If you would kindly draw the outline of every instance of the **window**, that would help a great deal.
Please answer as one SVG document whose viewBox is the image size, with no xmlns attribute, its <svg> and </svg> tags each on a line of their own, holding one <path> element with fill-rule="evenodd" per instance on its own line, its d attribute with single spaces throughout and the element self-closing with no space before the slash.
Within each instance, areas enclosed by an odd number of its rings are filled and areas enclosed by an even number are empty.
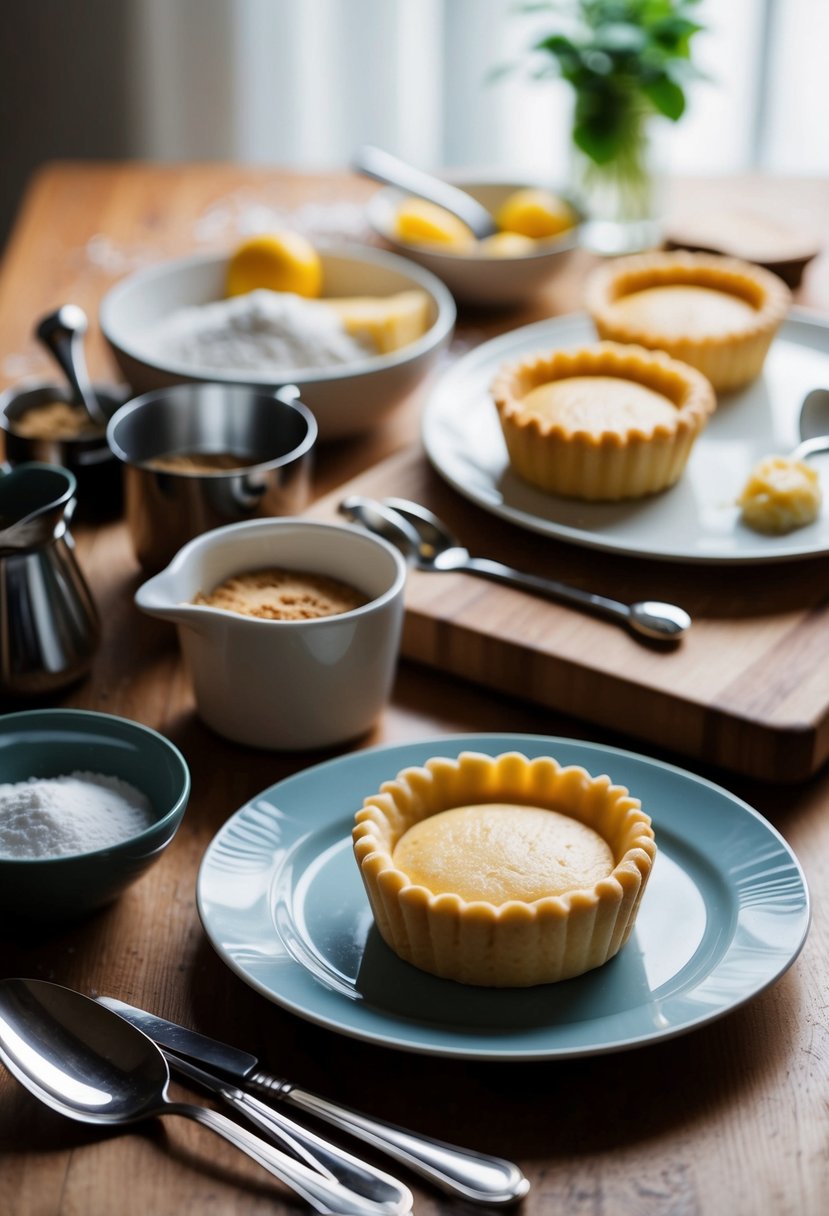
<svg viewBox="0 0 829 1216">
<path fill-rule="evenodd" d="M 516 72 L 494 82 L 492 69 L 518 58 L 543 18 L 519 11 L 515 0 L 174 0 L 141 0 L 133 8 L 135 59 L 133 85 L 139 120 L 138 155 L 176 158 L 219 157 L 308 168 L 329 168 L 347 163 L 351 149 L 360 142 L 375 142 L 425 167 L 474 166 L 560 181 L 567 173 L 570 92 L 561 81 L 535 82 Z M 696 41 L 698 62 L 709 78 L 692 85 L 688 115 L 663 138 L 665 163 L 672 171 L 705 174 L 759 169 L 796 174 L 829 173 L 829 91 L 825 86 L 825 48 L 829 43 L 829 3 L 818 0 L 704 0 L 699 15 L 708 28 Z"/>
</svg>

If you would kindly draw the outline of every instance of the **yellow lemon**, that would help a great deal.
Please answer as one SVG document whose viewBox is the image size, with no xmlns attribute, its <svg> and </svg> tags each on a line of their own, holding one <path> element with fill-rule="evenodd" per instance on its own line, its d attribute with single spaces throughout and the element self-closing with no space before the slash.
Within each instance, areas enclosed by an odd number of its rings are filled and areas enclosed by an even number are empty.
<svg viewBox="0 0 829 1216">
<path fill-rule="evenodd" d="M 475 239 L 470 229 L 459 219 L 444 209 L 428 201 L 412 198 L 403 202 L 396 211 L 394 229 L 397 237 L 404 242 L 414 244 L 438 245 L 457 250 L 464 249 L 473 244 Z"/>
<path fill-rule="evenodd" d="M 243 242 L 230 257 L 226 279 L 226 296 L 237 296 L 259 289 L 267 289 L 278 292 L 290 292 L 305 297 L 319 297 L 322 287 L 322 264 L 318 253 L 310 241 L 299 233 L 284 231 L 273 234 L 257 236 Z"/>
<path fill-rule="evenodd" d="M 496 223 L 502 231 L 517 233 L 535 239 L 547 239 L 558 235 L 575 225 L 576 217 L 571 207 L 564 201 L 549 191 L 531 187 L 516 191 L 509 195 L 496 212 Z"/>
<path fill-rule="evenodd" d="M 397 292 L 387 297 L 341 297 L 324 300 L 322 304 L 337 315 L 348 333 L 360 339 L 367 339 L 379 354 L 390 353 L 414 342 L 426 332 L 430 324 L 430 302 L 427 293 L 418 289 Z"/>
<path fill-rule="evenodd" d="M 510 258 L 523 256 L 537 251 L 537 243 L 532 239 L 516 232 L 502 231 L 484 239 L 480 242 L 479 249 L 481 253 L 487 256 Z"/>
</svg>

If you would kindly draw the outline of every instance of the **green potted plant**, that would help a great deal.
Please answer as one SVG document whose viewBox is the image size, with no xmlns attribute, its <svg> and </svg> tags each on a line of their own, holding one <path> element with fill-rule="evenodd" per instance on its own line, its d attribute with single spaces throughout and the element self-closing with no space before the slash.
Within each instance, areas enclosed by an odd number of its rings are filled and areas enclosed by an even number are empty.
<svg viewBox="0 0 829 1216">
<path fill-rule="evenodd" d="M 529 69 L 536 78 L 558 76 L 571 86 L 574 96 L 572 139 L 574 153 L 572 186 L 586 216 L 586 243 L 600 253 L 623 253 L 654 244 L 659 239 L 650 145 L 654 118 L 659 116 L 676 123 L 685 112 L 687 82 L 698 73 L 691 60 L 693 38 L 704 28 L 694 17 L 699 0 L 571 0 L 560 3 L 550 0 L 523 6 L 526 11 L 550 11 L 552 28 L 534 41 L 530 49 Z"/>
</svg>

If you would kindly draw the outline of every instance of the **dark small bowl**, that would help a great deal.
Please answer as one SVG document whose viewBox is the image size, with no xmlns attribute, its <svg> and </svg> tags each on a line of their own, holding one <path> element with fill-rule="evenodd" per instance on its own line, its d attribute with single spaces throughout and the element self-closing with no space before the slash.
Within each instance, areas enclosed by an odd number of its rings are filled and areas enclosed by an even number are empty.
<svg viewBox="0 0 829 1216">
<path fill-rule="evenodd" d="M 0 857 L 0 909 L 5 917 L 29 921 L 72 920 L 112 901 L 158 859 L 173 838 L 184 815 L 190 791 L 189 769 L 179 750 L 155 730 L 114 715 L 73 709 L 49 709 L 27 711 L 0 716 L 0 783 L 15 783 L 33 778 L 51 778 L 79 771 L 102 773 L 122 779 L 142 791 L 153 805 L 154 821 L 142 832 L 117 844 L 91 852 L 47 858 Z"/>
<path fill-rule="evenodd" d="M 213 528 L 262 517 L 298 515 L 311 499 L 311 473 L 318 427 L 310 410 L 300 401 L 293 385 L 276 391 L 215 383 L 192 383 L 151 391 L 124 405 L 110 421 L 107 432 L 110 447 L 124 465 L 126 515 L 136 557 L 147 572 L 165 567 L 184 543 Z M 233 453 L 240 458 L 237 466 L 230 469 L 165 469 L 152 466 L 153 459 L 180 453 L 203 455 Z"/>
<path fill-rule="evenodd" d="M 15 423 L 26 412 L 55 401 L 71 402 L 72 396 L 68 386 L 43 381 L 11 387 L 0 396 L 0 426 L 4 430 L 6 459 L 12 465 L 29 462 L 52 464 L 69 469 L 77 479 L 79 515 L 91 518 L 111 518 L 119 514 L 123 508 L 122 468 L 107 444 L 105 432 L 76 438 L 30 438 L 16 432 Z M 107 416 L 111 417 L 128 397 L 128 389 L 96 383 L 95 392 Z"/>
</svg>

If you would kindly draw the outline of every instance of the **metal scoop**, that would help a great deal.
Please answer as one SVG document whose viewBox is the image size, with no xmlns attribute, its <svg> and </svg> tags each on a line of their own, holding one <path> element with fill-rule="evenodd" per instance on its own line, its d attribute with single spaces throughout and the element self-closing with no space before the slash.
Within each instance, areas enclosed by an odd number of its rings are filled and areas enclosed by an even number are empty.
<svg viewBox="0 0 829 1216">
<path fill-rule="evenodd" d="M 583 609 L 626 626 L 635 636 L 662 641 L 677 641 L 691 626 L 691 617 L 677 605 L 648 600 L 628 604 L 558 581 L 528 574 L 491 559 L 474 557 L 460 543 L 441 520 L 423 506 L 403 499 L 386 498 L 381 501 L 353 494 L 342 501 L 338 509 L 345 517 L 396 544 L 415 568 L 432 572 L 463 571 L 493 580 Z"/>
<path fill-rule="evenodd" d="M 108 417 L 101 406 L 88 375 L 83 348 L 83 339 L 88 327 L 87 317 L 81 308 L 73 304 L 66 304 L 44 317 L 36 327 L 36 336 L 52 354 L 68 379 L 75 403 L 83 405 L 95 425 L 105 430 L 108 422 Z"/>
</svg>

